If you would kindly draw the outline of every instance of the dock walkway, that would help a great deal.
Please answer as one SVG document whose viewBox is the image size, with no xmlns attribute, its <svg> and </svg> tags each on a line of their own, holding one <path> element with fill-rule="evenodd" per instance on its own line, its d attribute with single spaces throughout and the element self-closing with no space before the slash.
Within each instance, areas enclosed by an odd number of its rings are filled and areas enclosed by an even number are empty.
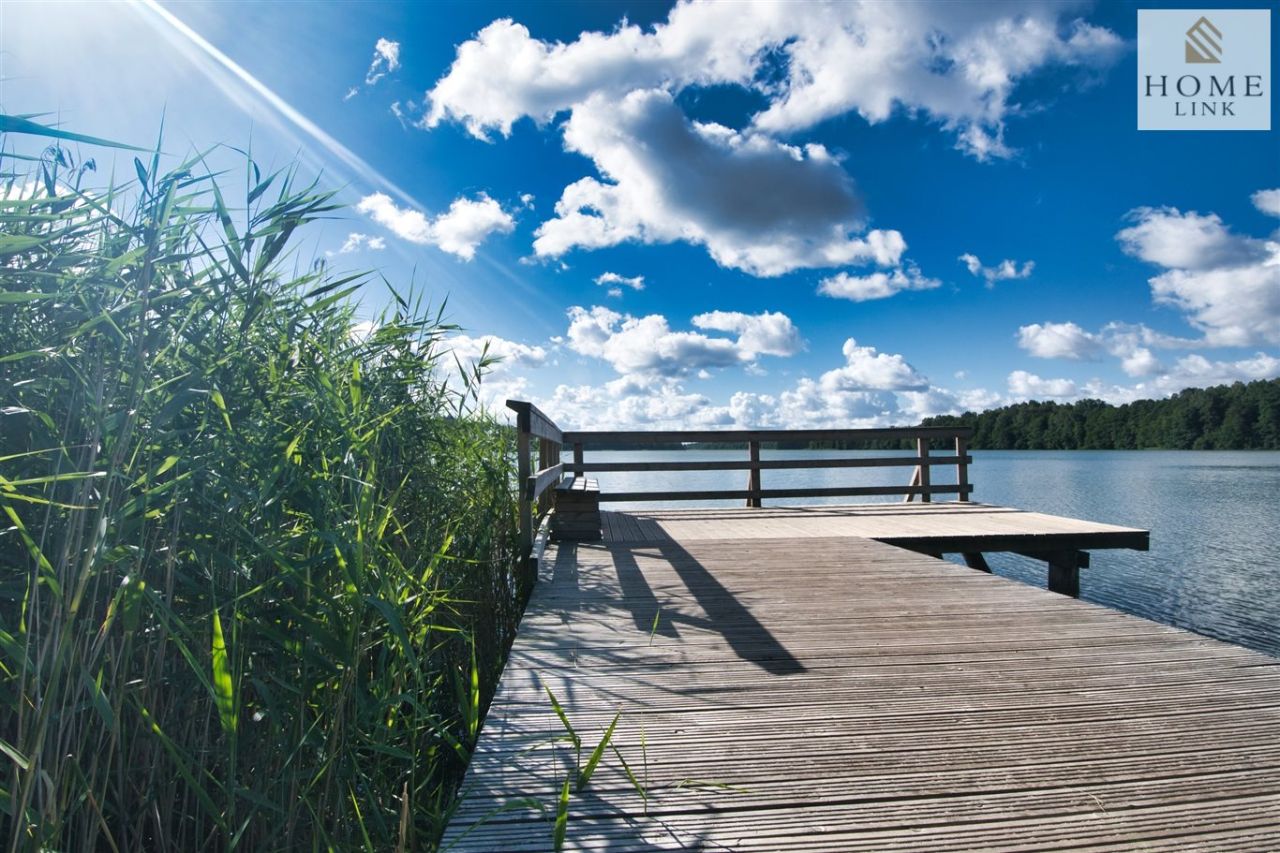
<svg viewBox="0 0 1280 853">
<path fill-rule="evenodd" d="M 560 813 L 565 849 L 611 851 L 1280 850 L 1280 660 L 1070 597 L 1089 548 L 1146 548 L 1148 532 L 968 502 L 966 433 L 942 436 L 915 427 L 916 453 L 907 459 L 832 459 L 831 467 L 917 465 L 906 494 L 925 503 L 762 508 L 761 497 L 832 494 L 836 488 L 768 490 L 759 472 L 793 462 L 762 460 L 757 445 L 779 433 L 719 433 L 751 443 L 749 463 L 715 463 L 749 475 L 747 489 L 716 495 L 747 498 L 748 508 L 603 512 L 600 541 L 549 543 L 535 563 L 538 579 L 479 739 L 442 849 L 458 851 L 552 850 Z M 522 457 L 539 438 L 540 471 L 522 462 L 529 487 L 521 511 L 530 544 L 535 502 L 569 470 L 579 474 L 610 467 L 584 461 L 582 449 L 594 434 L 561 432 L 534 407 L 519 403 Z M 978 569 L 992 550 L 1043 556 L 1061 595 L 935 558 L 934 553 L 961 553 Z M 573 783 L 616 718 L 616 726 L 586 786 Z M 956 485 L 931 483 L 928 468 L 957 464 Z M 955 456 L 931 457 L 930 444 L 955 439 Z M 661 462 L 653 470 L 696 470 L 709 462 Z M 549 693 L 582 743 L 576 751 Z M 888 494 L 877 487 L 848 487 L 845 495 Z M 560 461 L 564 447 L 574 447 L 572 466 Z M 958 502 L 930 500 L 949 488 Z M 859 432 L 891 439 L 893 430 Z"/>
<path fill-rule="evenodd" d="M 464 785 L 465 794 L 446 841 L 457 851 L 550 850 L 557 797 L 574 770 L 574 752 L 544 690 L 550 688 L 584 742 L 584 763 L 616 713 L 622 713 L 611 741 L 647 793 L 640 796 L 615 752 L 608 750 L 585 790 L 571 795 L 565 850 L 821 850 L 1280 849 L 1280 660 L 895 547 L 866 536 L 867 508 L 805 508 L 608 513 L 605 542 L 551 545 Z M 949 504 L 934 504 L 925 518 L 943 518 Z"/>
</svg>

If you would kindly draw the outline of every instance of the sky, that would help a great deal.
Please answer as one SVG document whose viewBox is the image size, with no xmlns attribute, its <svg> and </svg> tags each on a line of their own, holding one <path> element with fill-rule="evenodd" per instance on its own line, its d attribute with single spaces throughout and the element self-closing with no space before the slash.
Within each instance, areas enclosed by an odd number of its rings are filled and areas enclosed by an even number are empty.
<svg viewBox="0 0 1280 853">
<path fill-rule="evenodd" d="M 1137 131 L 1137 4 L 1005 0 L 997 3 L 641 2 L 468 3 L 0 2 L 0 113 L 39 113 L 68 130 L 161 148 L 172 160 L 219 143 L 249 150 L 266 167 L 298 162 L 349 205 L 341 218 L 313 227 L 297 248 L 299 264 L 323 257 L 333 270 L 377 270 L 361 296 L 361 317 L 373 323 L 389 299 L 381 279 L 421 294 L 465 330 L 451 342 L 461 357 L 502 356 L 485 383 L 485 400 L 531 399 L 564 428 L 856 427 L 895 424 L 1031 399 L 1125 401 L 1169 395 L 1187 387 L 1280 376 L 1280 131 Z M 1234 0 L 1226 8 L 1267 8 L 1269 4 Z M 115 170 L 128 176 L 130 158 L 116 157 Z"/>
</svg>

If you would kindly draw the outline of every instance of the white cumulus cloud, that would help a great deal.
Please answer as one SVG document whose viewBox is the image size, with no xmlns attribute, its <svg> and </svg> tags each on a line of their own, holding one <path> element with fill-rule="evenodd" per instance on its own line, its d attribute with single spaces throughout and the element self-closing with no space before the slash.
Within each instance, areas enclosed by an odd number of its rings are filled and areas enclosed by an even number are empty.
<svg viewBox="0 0 1280 853">
<path fill-rule="evenodd" d="M 909 263 L 901 267 L 885 271 L 878 271 L 863 275 L 854 275 L 844 272 L 822 279 L 819 284 L 818 292 L 824 295 L 858 302 L 886 298 L 903 291 L 935 289 L 942 283 L 937 279 L 925 277 L 915 265 Z"/>
<path fill-rule="evenodd" d="M 673 330 L 666 317 L 656 314 L 639 317 L 621 313 L 602 306 L 585 307 L 573 306 L 568 313 L 570 323 L 566 336 L 568 348 L 580 354 L 604 360 L 622 375 L 681 376 L 693 375 L 703 370 L 752 363 L 761 355 L 788 356 L 801 350 L 803 342 L 790 319 L 780 312 L 750 315 L 733 312 L 712 312 L 694 317 L 692 323 L 699 328 L 733 333 L 735 338 L 712 336 L 698 332 Z"/>
<path fill-rule="evenodd" d="M 361 199 L 355 208 L 403 239 L 421 245 L 431 245 L 466 260 L 471 260 L 480 244 L 490 235 L 496 233 L 510 233 L 514 228 L 514 218 L 496 201 L 481 192 L 475 199 L 459 198 L 454 200 L 447 211 L 430 219 L 421 211 L 398 207 L 389 196 L 383 193 L 374 193 Z"/>
<path fill-rule="evenodd" d="M 474 199 L 459 198 L 454 200 L 447 211 L 436 218 L 432 224 L 433 242 L 443 250 L 468 260 L 474 257 L 476 247 L 492 233 L 510 233 L 514 228 L 514 218 L 495 201 L 483 194 Z"/>
<path fill-rule="evenodd" d="M 858 345 L 855 339 L 848 338 L 841 349 L 846 361 L 844 366 L 823 374 L 820 383 L 824 389 L 834 391 L 887 390 L 892 391 L 923 390 L 929 386 L 929 380 L 908 363 L 902 355 L 878 352 L 874 347 Z"/>
<path fill-rule="evenodd" d="M 353 232 L 348 235 L 337 254 L 347 254 L 366 249 L 372 251 L 380 251 L 386 248 L 385 238 L 379 237 L 374 237 L 361 233 Z"/>
<path fill-rule="evenodd" d="M 618 101 L 594 98 L 576 108 L 564 127 L 566 148 L 591 158 L 605 181 L 590 176 L 567 186 L 555 207 L 555 217 L 539 226 L 533 248 L 540 257 L 558 257 L 575 248 L 596 249 L 626 242 L 657 243 L 685 242 L 704 246 L 719 265 L 761 276 L 777 276 L 800 268 L 825 267 L 864 262 L 896 264 L 906 244 L 897 232 L 875 231 L 865 237 L 854 236 L 862 227 L 862 206 L 848 174 L 825 148 L 819 145 L 791 146 L 760 135 L 735 131 L 720 125 L 689 122 L 666 90 L 640 90 Z"/>
<path fill-rule="evenodd" d="M 1067 379 L 1045 379 L 1023 370 L 1015 370 L 1009 374 L 1007 381 L 1009 393 L 1016 398 L 1025 399 L 1064 398 L 1077 396 L 1077 386 L 1074 381 Z"/>
<path fill-rule="evenodd" d="M 1151 349 L 1188 349 L 1203 346 L 1202 341 L 1176 337 L 1157 332 L 1145 326 L 1114 322 L 1106 324 L 1099 332 L 1089 332 L 1073 322 L 1048 322 L 1041 324 L 1032 324 L 1020 327 L 1017 334 L 1019 346 L 1036 358 L 1088 361 L 1097 360 L 1106 354 L 1116 357 L 1124 373 L 1135 377 L 1155 375 L 1164 372 L 1165 367 Z"/>
<path fill-rule="evenodd" d="M 1280 344 L 1280 242 L 1234 234 L 1215 213 L 1206 215 L 1167 208 L 1137 208 L 1130 215 L 1135 224 L 1116 234 L 1124 252 L 1165 270 L 1148 280 L 1155 301 L 1182 310 L 1191 324 L 1203 333 L 1205 343 L 1212 346 L 1245 346 L 1261 343 Z M 1261 207 L 1266 205 L 1269 196 L 1264 196 Z"/>
<path fill-rule="evenodd" d="M 1107 350 L 1101 336 L 1088 332 L 1073 322 L 1056 323 L 1047 322 L 1043 324 L 1032 324 L 1021 327 L 1018 332 L 1018 345 L 1032 355 L 1039 358 L 1062 358 L 1076 360 L 1094 359 Z"/>
<path fill-rule="evenodd" d="M 732 333 L 737 335 L 737 345 L 747 359 L 763 354 L 785 357 L 796 354 L 804 348 L 804 342 L 798 330 L 789 317 L 780 312 L 766 312 L 754 315 L 737 312 L 715 311 L 694 316 L 690 322 L 698 328 Z"/>
<path fill-rule="evenodd" d="M 992 288 L 997 281 L 1029 278 L 1034 269 L 1035 265 L 1034 261 L 1027 261 L 1020 264 L 1010 259 L 1005 259 L 993 267 L 984 266 L 976 255 L 968 252 L 959 256 L 959 260 L 964 263 L 969 272 L 973 275 L 984 279 L 988 288 Z"/>
<path fill-rule="evenodd" d="M 594 283 L 601 286 L 614 285 L 618 285 L 625 286 L 637 291 L 645 290 L 645 281 L 644 276 L 640 275 L 628 277 L 612 272 L 605 272 L 595 278 Z M 616 287 L 610 290 L 617 289 Z"/>
<path fill-rule="evenodd" d="M 366 85 L 373 85 L 389 73 L 394 72 L 400 68 L 400 43 L 384 38 L 378 38 L 375 44 L 373 57 L 365 78 Z"/>
<path fill-rule="evenodd" d="M 665 21 L 647 29 L 622 21 L 609 32 L 584 32 L 569 42 L 544 41 L 510 18 L 495 20 L 457 48 L 453 64 L 426 94 L 425 128 L 456 121 L 481 140 L 508 134 L 525 117 L 545 127 L 565 113 L 564 148 L 591 159 L 596 173 L 565 186 L 552 217 L 536 231 L 535 255 L 554 258 L 576 249 L 597 249 L 625 242 L 658 243 L 685 242 L 702 246 L 723 266 L 761 276 L 863 263 L 898 266 L 903 242 L 897 231 L 862 233 L 867 224 L 852 182 L 835 156 L 820 145 L 784 142 L 828 119 L 852 113 L 873 124 L 900 115 L 939 124 L 961 150 L 978 159 L 1013 155 L 1004 132 L 1008 118 L 1027 111 L 1014 94 L 1020 82 L 1053 65 L 1095 71 L 1110 64 L 1124 48 L 1118 35 L 1075 17 L 1071 4 L 1020 2 L 981 5 L 950 2 L 883 3 L 689 0 L 675 5 Z M 739 87 L 760 100 L 761 108 L 738 128 L 688 120 L 675 99 L 686 90 L 719 85 Z M 863 289 L 893 289 L 911 277 L 901 270 L 864 283 Z"/>
<path fill-rule="evenodd" d="M 1202 215 L 1195 212 L 1183 213 L 1171 207 L 1157 208 L 1142 207 L 1131 211 L 1129 215 L 1136 223 L 1115 235 L 1125 252 L 1147 262 L 1171 269 L 1207 270 L 1244 265 L 1264 258 L 1267 252 L 1261 241 L 1232 233 L 1217 214 Z"/>
<path fill-rule="evenodd" d="M 1121 367 L 1126 374 L 1133 377 L 1149 376 L 1161 373 L 1165 370 L 1163 363 L 1147 347 L 1137 347 L 1121 358 Z"/>
<path fill-rule="evenodd" d="M 934 121 L 954 135 L 960 148 L 979 158 L 1010 154 L 1003 135 L 1007 117 L 1018 110 L 1013 91 L 1021 80 L 1049 65 L 1101 68 L 1119 56 L 1123 43 L 1116 34 L 1071 16 L 1070 5 L 1022 2 L 979 6 L 951 2 L 885 3 L 791 3 L 780 0 L 746 3 L 697 1 L 678 4 L 665 21 L 648 30 L 624 22 L 609 33 L 585 32 L 569 44 L 535 39 L 526 27 L 509 19 L 496 20 L 459 48 L 453 65 L 427 95 L 432 107 L 424 123 L 432 127 L 449 118 L 463 123 L 472 134 L 485 139 L 494 131 L 509 135 L 513 123 L 524 117 L 543 123 L 597 95 L 616 100 L 636 90 L 661 87 L 677 92 L 687 87 L 726 84 L 744 87 L 762 96 L 766 104 L 751 122 L 757 130 L 788 134 L 851 112 L 874 124 L 900 112 Z"/>
<path fill-rule="evenodd" d="M 929 380 L 898 354 L 880 352 L 874 347 L 860 345 L 850 337 L 842 347 L 843 365 L 824 372 L 817 379 L 803 377 L 777 395 L 740 391 L 729 397 L 728 410 L 732 422 L 742 427 L 803 428 L 835 427 L 856 428 L 915 422 L 919 410 L 931 408 Z"/>
<path fill-rule="evenodd" d="M 1259 190 L 1252 194 L 1251 200 L 1257 209 L 1269 215 L 1280 217 L 1280 188 L 1273 189 Z"/>
</svg>

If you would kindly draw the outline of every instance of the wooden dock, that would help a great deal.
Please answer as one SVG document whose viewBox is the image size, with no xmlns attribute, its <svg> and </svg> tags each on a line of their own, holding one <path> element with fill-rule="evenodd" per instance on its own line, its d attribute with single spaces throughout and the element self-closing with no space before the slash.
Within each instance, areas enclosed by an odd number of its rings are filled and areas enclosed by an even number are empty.
<svg viewBox="0 0 1280 853">
<path fill-rule="evenodd" d="M 923 850 L 1280 850 L 1280 660 L 928 556 L 934 552 L 1077 554 L 1084 548 L 1146 547 L 1145 531 L 961 502 L 918 504 L 604 512 L 601 541 L 547 544 L 537 564 L 539 578 L 480 737 L 443 850 L 552 850 L 560 813 L 566 850 L 835 851 Z M 573 782 L 616 717 L 612 738 L 585 786 Z M 581 740 L 580 759 L 547 692 Z"/>
</svg>

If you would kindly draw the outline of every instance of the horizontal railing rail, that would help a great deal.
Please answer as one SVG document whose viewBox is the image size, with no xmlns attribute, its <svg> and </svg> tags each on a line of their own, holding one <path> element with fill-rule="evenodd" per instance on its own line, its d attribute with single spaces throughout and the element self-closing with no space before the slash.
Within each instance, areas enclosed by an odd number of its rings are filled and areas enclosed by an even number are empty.
<svg viewBox="0 0 1280 853">
<path fill-rule="evenodd" d="M 972 463 L 972 457 L 938 456 L 920 457 L 861 458 L 840 458 L 744 461 L 726 460 L 710 460 L 682 461 L 666 460 L 650 462 L 585 462 L 580 465 L 571 464 L 567 466 L 573 473 L 675 471 L 745 470 L 772 470 L 826 468 L 916 467 L 922 464 L 934 466 Z"/>
<path fill-rule="evenodd" d="M 655 443 L 756 442 L 869 441 L 924 438 L 929 439 L 948 439 L 958 436 L 970 438 L 973 431 L 970 427 L 891 427 L 887 428 L 858 429 L 739 430 L 661 431 L 565 431 L 561 434 L 563 444 Z"/>
</svg>

